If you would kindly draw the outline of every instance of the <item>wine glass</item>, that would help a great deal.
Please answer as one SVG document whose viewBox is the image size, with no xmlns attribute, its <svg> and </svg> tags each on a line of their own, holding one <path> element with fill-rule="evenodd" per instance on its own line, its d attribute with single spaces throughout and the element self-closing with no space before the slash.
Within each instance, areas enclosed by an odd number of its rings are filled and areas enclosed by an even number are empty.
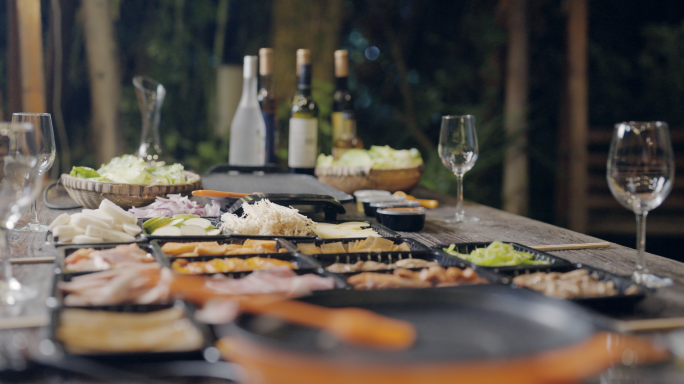
<svg viewBox="0 0 684 384">
<path fill-rule="evenodd" d="M 33 124 L 34 130 L 28 133 L 28 140 L 35 140 L 37 153 L 35 154 L 38 158 L 40 175 L 42 175 L 50 169 L 54 162 L 56 149 L 51 118 L 50 113 L 14 113 L 12 117 L 12 122 L 16 123 L 27 122 Z M 18 231 L 31 232 L 48 232 L 48 225 L 41 224 L 38 218 L 37 206 L 36 200 L 34 200 L 31 207 L 29 223 L 24 226 L 14 229 Z"/>
<path fill-rule="evenodd" d="M 672 189 L 675 175 L 673 151 L 667 123 L 657 122 L 625 122 L 616 124 L 607 163 L 607 181 L 612 194 L 622 205 L 636 214 L 637 232 L 637 251 L 636 268 L 632 280 L 650 287 L 660 287 L 672 285 L 672 280 L 649 274 L 645 264 L 645 250 L 646 218 L 649 211 L 660 206 Z"/>
<path fill-rule="evenodd" d="M 37 150 L 36 145 L 33 125 L 26 123 L 0 123 L 0 247 L 3 269 L 0 274 L 0 305 L 12 305 L 18 302 L 32 299 L 36 297 L 38 293 L 37 289 L 23 285 L 13 277 L 7 235 L 7 230 L 13 228 L 23 215 L 25 210 L 37 196 L 41 189 L 41 167 L 39 159 L 35 154 Z"/>
<path fill-rule="evenodd" d="M 479 218 L 472 216 L 466 216 L 463 207 L 463 188 L 462 181 L 464 174 L 473 167 L 478 157 L 478 147 L 475 123 L 475 117 L 471 115 L 466 115 L 460 116 L 448 115 L 442 117 L 440 136 L 438 151 L 443 164 L 455 174 L 457 178 L 458 192 L 456 210 L 455 216 L 446 217 L 438 220 L 449 223 L 457 223 L 479 221 Z"/>
</svg>

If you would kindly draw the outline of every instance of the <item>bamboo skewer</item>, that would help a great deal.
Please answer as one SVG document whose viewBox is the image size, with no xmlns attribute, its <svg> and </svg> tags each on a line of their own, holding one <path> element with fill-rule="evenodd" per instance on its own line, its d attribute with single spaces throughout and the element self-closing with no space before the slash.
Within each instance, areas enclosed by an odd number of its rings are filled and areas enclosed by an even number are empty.
<svg viewBox="0 0 684 384">
<path fill-rule="evenodd" d="M 34 316 L 8 317 L 4 318 L 0 318 L 0 329 L 26 328 L 41 327 L 49 325 L 50 321 L 49 317 L 44 315 L 36 315 Z"/>
<path fill-rule="evenodd" d="M 615 324 L 615 328 L 620 332 L 626 333 L 631 332 L 665 331 L 680 328 L 684 328 L 684 317 L 679 317 L 675 318 L 648 319 L 642 320 L 618 321 Z"/>
<path fill-rule="evenodd" d="M 572 244 L 550 245 L 546 245 L 528 246 L 530 248 L 541 251 L 548 251 L 571 250 L 581 249 L 602 248 L 606 248 L 610 247 L 610 242 L 600 242 L 598 243 L 594 243 Z"/>
<path fill-rule="evenodd" d="M 10 262 L 13 264 L 31 264 L 48 263 L 52 263 L 55 261 L 55 257 L 29 257 L 27 258 L 10 258 Z"/>
</svg>

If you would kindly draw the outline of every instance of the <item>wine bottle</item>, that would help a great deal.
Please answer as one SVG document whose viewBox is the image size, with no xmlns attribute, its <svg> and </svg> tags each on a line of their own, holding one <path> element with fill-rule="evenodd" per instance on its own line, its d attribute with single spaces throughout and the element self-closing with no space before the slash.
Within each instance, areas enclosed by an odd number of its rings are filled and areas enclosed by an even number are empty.
<svg viewBox="0 0 684 384">
<path fill-rule="evenodd" d="M 239 105 L 231 124 L 229 161 L 230 165 L 247 166 L 263 166 L 265 163 L 265 142 L 266 128 L 257 97 L 257 56 L 244 56 L 243 80 L 243 90 Z"/>
<path fill-rule="evenodd" d="M 348 69 L 348 52 L 345 50 L 336 50 L 334 54 L 336 84 L 337 88 L 334 95 L 333 110 L 331 116 L 331 120 L 333 131 L 332 154 L 335 159 L 337 159 L 350 148 L 363 148 L 363 144 L 357 136 L 356 127 L 356 119 L 353 107 L 353 98 L 347 87 Z"/>
<path fill-rule="evenodd" d="M 288 161 L 290 172 L 297 173 L 313 174 L 317 157 L 318 123 L 318 108 L 311 96 L 311 60 L 310 49 L 298 49 L 296 69 L 298 78 L 297 90 L 294 96 L 291 107 L 291 116 L 289 122 Z"/>
<path fill-rule="evenodd" d="M 259 51 L 259 72 L 261 79 L 261 87 L 258 94 L 258 98 L 261 108 L 266 130 L 265 139 L 265 149 L 266 163 L 271 164 L 277 163 L 278 126 L 277 119 L 277 103 L 274 91 L 272 78 L 274 65 L 272 48 L 261 48 Z"/>
</svg>

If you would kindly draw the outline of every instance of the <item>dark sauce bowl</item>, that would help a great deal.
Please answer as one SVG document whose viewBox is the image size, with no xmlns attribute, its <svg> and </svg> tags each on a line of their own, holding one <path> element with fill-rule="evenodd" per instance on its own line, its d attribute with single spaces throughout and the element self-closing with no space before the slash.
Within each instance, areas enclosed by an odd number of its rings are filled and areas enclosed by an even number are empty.
<svg viewBox="0 0 684 384">
<path fill-rule="evenodd" d="M 370 204 L 370 209 L 375 212 L 375 217 L 380 223 L 380 219 L 377 210 L 382 209 L 388 208 L 403 207 L 419 207 L 420 203 L 415 200 L 403 200 L 405 201 L 387 202 L 376 202 Z"/>
<path fill-rule="evenodd" d="M 377 214 L 381 223 L 387 227 L 395 231 L 414 232 L 420 231 L 424 226 L 426 218 L 427 209 L 422 207 L 396 207 L 392 208 L 377 209 Z"/>
<path fill-rule="evenodd" d="M 389 202 L 406 201 L 406 197 L 394 195 L 390 195 L 388 196 L 371 196 L 360 198 L 356 200 L 361 202 L 366 216 L 373 217 L 375 216 L 375 209 L 371 208 L 370 204 L 374 203 L 383 202 Z"/>
</svg>

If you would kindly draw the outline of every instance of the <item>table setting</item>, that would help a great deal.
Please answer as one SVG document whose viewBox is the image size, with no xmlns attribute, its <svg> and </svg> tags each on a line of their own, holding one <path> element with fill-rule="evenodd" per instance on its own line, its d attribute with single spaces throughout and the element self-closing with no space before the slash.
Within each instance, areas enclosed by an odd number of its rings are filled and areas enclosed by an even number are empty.
<svg viewBox="0 0 684 384">
<path fill-rule="evenodd" d="M 682 355 L 684 319 L 684 264 L 644 252 L 647 213 L 659 206 L 670 192 L 675 165 L 666 122 L 616 123 L 606 178 L 615 198 L 638 217 L 637 250 L 464 200 L 462 176 L 476 165 L 479 149 L 474 115 L 443 115 L 438 150 L 443 165 L 455 174 L 458 187 L 455 197 L 416 187 L 423 167 L 421 152 L 387 147 L 352 148 L 338 159 L 319 155 L 313 175 L 214 167 L 215 172 L 198 174 L 171 160 L 161 147 L 158 128 L 165 87 L 150 78 L 134 78 L 143 121 L 139 153 L 114 158 L 97 169 L 77 165 L 57 181 L 43 186 L 43 176 L 56 158 L 50 114 L 15 114 L 11 123 L 0 123 L 3 169 L 0 190 L 3 226 L 0 241 L 3 268 L 0 290 L 0 376 L 20 381 L 69 380 L 136 382 L 231 381 L 248 383 L 381 382 L 554 383 L 611 382 L 606 375 L 684 374 L 676 367 Z M 21 228 L 19 222 L 28 210 L 29 223 Z"/>
</svg>

